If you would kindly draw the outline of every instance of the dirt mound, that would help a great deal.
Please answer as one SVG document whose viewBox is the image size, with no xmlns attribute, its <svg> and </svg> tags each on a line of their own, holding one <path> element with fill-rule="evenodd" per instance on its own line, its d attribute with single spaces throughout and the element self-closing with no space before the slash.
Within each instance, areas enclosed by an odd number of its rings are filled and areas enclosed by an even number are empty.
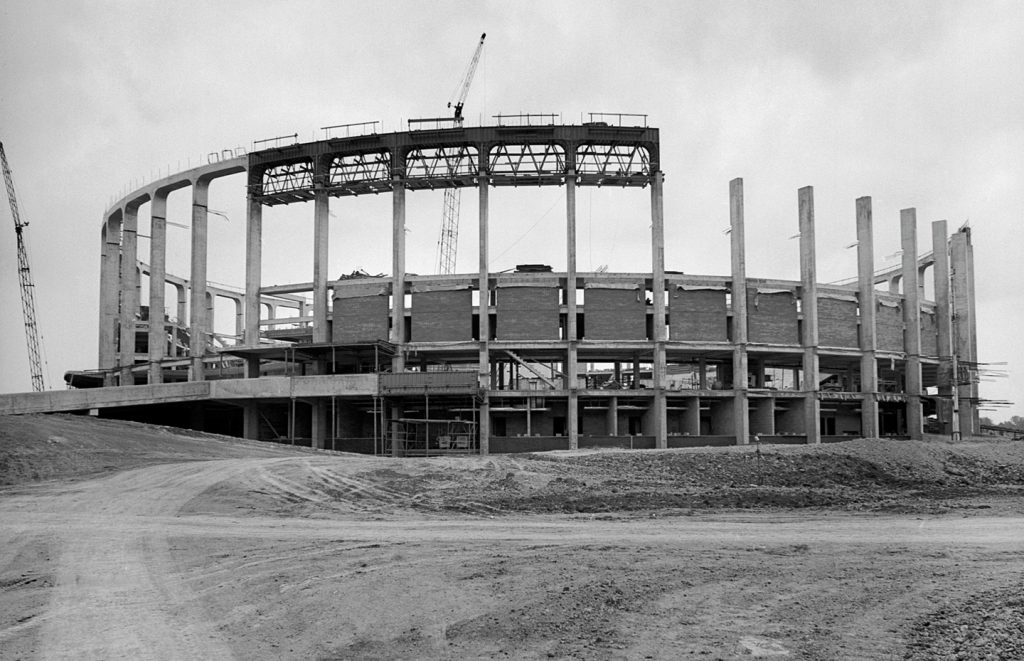
<svg viewBox="0 0 1024 661">
<path fill-rule="evenodd" d="M 301 449 L 238 439 L 175 428 L 73 415 L 30 415 L 26 416 L 0 416 L 0 487 L 54 479 L 89 476 L 162 463 L 243 457 L 292 456 Z"/>
<path fill-rule="evenodd" d="M 1008 661 L 1024 658 L 1024 599 L 1020 585 L 976 594 L 961 602 L 950 604 L 917 619 L 912 626 L 910 648 L 903 658 L 909 661 L 938 661 L 944 659 L 991 659 Z"/>
</svg>

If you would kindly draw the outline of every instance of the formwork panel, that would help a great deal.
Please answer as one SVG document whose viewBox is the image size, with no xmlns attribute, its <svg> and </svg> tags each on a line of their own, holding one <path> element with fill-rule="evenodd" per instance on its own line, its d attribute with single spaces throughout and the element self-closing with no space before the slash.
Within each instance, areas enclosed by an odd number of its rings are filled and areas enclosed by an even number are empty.
<svg viewBox="0 0 1024 661">
<path fill-rule="evenodd" d="M 472 292 L 468 289 L 450 291 L 434 291 L 412 292 L 411 338 L 413 342 L 429 342 L 464 341 L 472 339 Z"/>
<path fill-rule="evenodd" d="M 643 292 L 637 287 L 632 288 L 587 288 L 585 295 L 585 338 L 592 340 L 646 340 L 646 303 Z"/>
<path fill-rule="evenodd" d="M 560 339 L 559 310 L 559 289 L 555 286 L 519 286 L 511 287 L 499 285 L 496 295 L 497 323 L 496 333 L 499 340 L 523 340 Z"/>
<path fill-rule="evenodd" d="M 938 356 L 938 340 L 937 335 L 938 331 L 937 327 L 936 316 L 934 313 L 921 311 L 921 351 L 922 355 L 931 356 Z"/>
<path fill-rule="evenodd" d="M 842 347 L 851 347 L 855 348 L 859 346 L 857 304 L 853 301 L 822 297 L 818 301 L 818 318 L 819 344 L 823 346 Z"/>
<path fill-rule="evenodd" d="M 904 351 L 904 332 L 903 307 L 901 302 L 893 305 L 879 303 L 876 315 L 876 326 L 877 348 L 884 351 Z"/>
<path fill-rule="evenodd" d="M 749 289 L 747 293 L 748 341 L 754 343 L 784 344 L 791 345 L 800 344 L 796 299 L 792 292 L 769 292 Z"/>
<path fill-rule="evenodd" d="M 387 340 L 389 336 L 389 301 L 387 295 L 366 295 L 334 299 L 332 329 L 332 342 L 341 344 L 365 342 L 379 340 Z"/>
<path fill-rule="evenodd" d="M 727 322 L 727 309 L 726 292 L 722 290 L 707 289 L 691 290 L 677 288 L 672 294 L 669 301 L 670 339 L 674 341 L 690 341 L 723 342 L 728 341 Z"/>
</svg>

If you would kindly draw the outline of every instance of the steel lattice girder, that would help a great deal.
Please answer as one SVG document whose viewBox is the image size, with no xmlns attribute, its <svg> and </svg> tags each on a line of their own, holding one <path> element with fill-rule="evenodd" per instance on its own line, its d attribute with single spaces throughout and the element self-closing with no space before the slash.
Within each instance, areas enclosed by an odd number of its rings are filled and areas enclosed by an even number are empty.
<svg viewBox="0 0 1024 661">
<path fill-rule="evenodd" d="M 390 191 L 396 183 L 415 189 L 475 186 L 482 169 L 493 186 L 562 185 L 570 173 L 575 173 L 578 185 L 645 187 L 658 169 L 658 130 L 651 128 L 566 126 L 516 128 L 496 127 L 418 131 L 322 141 L 250 153 L 249 193 L 265 204 L 282 204 L 311 199 L 317 186 L 332 196 L 355 195 Z"/>
</svg>

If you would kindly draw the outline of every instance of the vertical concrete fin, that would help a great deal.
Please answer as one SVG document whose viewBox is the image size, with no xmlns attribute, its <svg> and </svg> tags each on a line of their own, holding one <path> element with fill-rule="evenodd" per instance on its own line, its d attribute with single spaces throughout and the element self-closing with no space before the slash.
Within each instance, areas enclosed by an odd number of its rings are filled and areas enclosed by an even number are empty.
<svg viewBox="0 0 1024 661">
<path fill-rule="evenodd" d="M 862 406 L 861 427 L 861 435 L 868 438 L 879 437 L 878 421 L 876 340 L 875 309 L 874 267 L 872 204 L 871 197 L 865 196 L 856 200 L 857 247 L 858 265 L 858 299 L 860 319 L 861 379 Z"/>
<path fill-rule="evenodd" d="M 804 380 L 802 388 L 805 392 L 804 423 L 808 444 L 820 443 L 820 404 L 818 398 L 819 382 L 818 330 L 816 267 L 816 251 L 814 213 L 813 186 L 806 186 L 798 190 L 798 208 L 800 240 L 801 290 L 801 303 L 803 332 L 801 340 L 803 347 L 803 360 L 802 364 Z"/>
<path fill-rule="evenodd" d="M 923 415 L 921 399 L 922 391 L 920 307 L 920 288 L 918 283 L 916 209 L 910 208 L 900 211 L 901 225 L 902 267 L 904 307 L 904 347 L 906 354 L 906 365 L 907 429 L 910 438 L 919 440 L 923 438 Z"/>
<path fill-rule="evenodd" d="M 735 178 L 729 183 L 730 206 L 730 228 L 732 287 L 732 363 L 734 396 L 733 425 L 738 445 L 748 444 L 750 435 L 748 386 L 747 321 L 747 289 L 745 265 L 745 230 L 743 178 Z"/>
</svg>

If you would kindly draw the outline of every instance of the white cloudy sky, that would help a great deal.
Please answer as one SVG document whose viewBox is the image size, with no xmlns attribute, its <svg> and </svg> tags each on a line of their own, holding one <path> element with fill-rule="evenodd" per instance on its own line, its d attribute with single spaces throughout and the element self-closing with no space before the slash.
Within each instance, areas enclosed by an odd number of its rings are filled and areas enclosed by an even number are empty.
<svg viewBox="0 0 1024 661">
<path fill-rule="evenodd" d="M 60 386 L 64 370 L 95 367 L 100 223 L 106 206 L 127 187 L 194 163 L 208 153 L 287 133 L 313 140 L 325 125 L 378 120 L 387 131 L 400 129 L 408 118 L 442 115 L 482 31 L 489 35 L 465 113 L 472 125 L 499 113 L 560 113 L 566 123 L 594 111 L 645 113 L 660 130 L 666 181 L 667 267 L 689 273 L 725 274 L 728 270 L 728 181 L 740 175 L 746 183 L 749 276 L 797 278 L 796 189 L 815 186 L 820 280 L 831 281 L 854 274 L 854 199 L 873 195 L 878 264 L 898 249 L 899 209 L 917 207 L 922 252 L 928 249 L 931 220 L 948 219 L 953 230 L 969 219 L 976 249 L 981 360 L 1007 363 L 1010 377 L 983 384 L 984 397 L 1018 402 L 991 415 L 999 420 L 1024 412 L 1023 271 L 1017 263 L 1024 237 L 1024 4 L 1017 2 L 368 2 L 103 2 L 7 0 L 0 5 L 0 133 L 14 174 L 23 218 L 29 221 L 30 248 L 50 387 Z M 579 198 L 579 268 L 648 270 L 648 191 L 583 190 Z M 496 190 L 492 195 L 492 261 L 499 270 L 524 261 L 564 265 L 564 189 Z M 332 203 L 331 276 L 355 270 L 388 272 L 389 201 L 384 197 Z M 30 389 L 15 269 L 14 233 L 4 207 L 0 249 L 0 392 Z M 265 284 L 311 280 L 311 209 L 297 206 L 266 212 Z M 229 217 L 211 216 L 211 280 L 241 286 L 243 181 L 235 176 L 212 185 L 210 206 Z M 409 271 L 430 273 L 440 219 L 440 193 L 409 195 Z M 476 194 L 464 193 L 461 271 L 474 269 Z M 187 230 L 172 227 L 169 267 L 185 275 L 188 262 Z M 170 196 L 169 220 L 188 223 L 187 192 Z M 140 232 L 148 230 L 148 206 L 142 209 Z"/>
</svg>

